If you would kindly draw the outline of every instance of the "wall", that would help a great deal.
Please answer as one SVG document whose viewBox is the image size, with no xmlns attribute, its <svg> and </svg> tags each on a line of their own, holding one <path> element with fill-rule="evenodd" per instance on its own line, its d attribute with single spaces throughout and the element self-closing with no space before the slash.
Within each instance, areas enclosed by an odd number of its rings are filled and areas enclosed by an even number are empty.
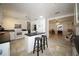
<svg viewBox="0 0 79 59">
<path fill-rule="evenodd" d="M 74 18 L 72 17 L 73 18 L 69 17 L 71 18 L 66 18 L 56 19 L 59 20 L 64 20 L 59 22 L 59 23 L 63 25 L 63 31 L 65 35 L 66 33 L 68 28 L 69 29 L 73 29 L 75 27 L 73 25 L 75 24 L 71 24 L 74 22 Z M 49 30 L 54 29 L 56 33 L 57 29 L 57 26 L 55 21 L 54 20 L 50 20 L 49 23 Z M 66 20 L 67 20 L 67 21 L 66 22 Z"/>
<path fill-rule="evenodd" d="M 14 25 L 17 24 L 22 24 L 22 29 L 27 29 L 27 21 L 23 19 L 21 19 L 10 17 L 4 17 L 3 22 L 3 27 L 6 29 L 14 29 Z"/>
<path fill-rule="evenodd" d="M 76 35 L 79 35 L 79 26 L 76 26 Z"/>
<path fill-rule="evenodd" d="M 78 16 L 79 12 L 78 9 L 79 11 L 79 4 L 75 4 L 75 6 L 74 11 L 75 9 L 74 14 L 75 18 L 74 16 L 74 21 L 75 27 L 76 35 L 79 35 L 79 20 L 78 22 L 79 18 L 78 20 L 79 14 Z"/>
<path fill-rule="evenodd" d="M 67 34 L 67 30 L 69 29 L 73 29 L 74 25 L 72 25 L 72 21 L 67 22 L 69 21 L 65 22 L 63 22 L 64 32 L 63 30 L 64 34 Z"/>
<path fill-rule="evenodd" d="M 25 19 L 25 15 L 15 10 L 5 10 L 4 8 L 4 15 L 2 24 L 5 29 L 14 29 L 14 25 L 17 24 L 22 24 L 22 29 L 27 29 L 27 20 Z"/>
<path fill-rule="evenodd" d="M 3 16 L 2 9 L 0 6 L 0 25 L 2 25 L 2 20 Z"/>
<path fill-rule="evenodd" d="M 0 12 L 0 26 L 2 23 L 2 16 Z"/>
<path fill-rule="evenodd" d="M 35 23 L 37 27 L 37 31 L 40 32 L 46 32 L 46 25 L 45 27 L 46 23 L 46 19 L 42 18 L 38 18 L 38 19 L 31 21 L 32 30 L 33 32 L 33 26 Z"/>
</svg>

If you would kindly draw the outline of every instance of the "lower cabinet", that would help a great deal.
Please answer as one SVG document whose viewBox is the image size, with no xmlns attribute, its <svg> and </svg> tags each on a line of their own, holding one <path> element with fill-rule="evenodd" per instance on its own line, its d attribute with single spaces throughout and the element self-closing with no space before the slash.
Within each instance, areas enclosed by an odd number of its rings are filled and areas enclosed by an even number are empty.
<svg viewBox="0 0 79 59">
<path fill-rule="evenodd" d="M 24 34 L 27 34 L 27 31 L 22 31 L 22 35 L 16 35 L 18 34 L 14 32 L 10 32 L 10 40 L 15 40 L 21 38 L 22 38 L 26 35 Z"/>
<path fill-rule="evenodd" d="M 0 44 L 0 56 L 10 56 L 10 44 L 11 43 L 8 42 Z"/>
<path fill-rule="evenodd" d="M 31 53 L 29 52 L 33 51 L 33 49 L 35 38 L 34 40 L 35 36 L 31 36 L 31 37 L 26 36 L 25 38 L 26 42 L 26 47 L 27 45 L 26 49 L 27 53 Z"/>
<path fill-rule="evenodd" d="M 10 32 L 10 40 L 14 40 L 15 38 L 15 32 Z"/>
<path fill-rule="evenodd" d="M 41 35 L 37 35 L 33 36 L 25 36 L 26 43 L 27 47 L 26 46 L 27 53 L 28 53 L 32 52 L 34 47 L 35 37 L 41 37 Z"/>
</svg>

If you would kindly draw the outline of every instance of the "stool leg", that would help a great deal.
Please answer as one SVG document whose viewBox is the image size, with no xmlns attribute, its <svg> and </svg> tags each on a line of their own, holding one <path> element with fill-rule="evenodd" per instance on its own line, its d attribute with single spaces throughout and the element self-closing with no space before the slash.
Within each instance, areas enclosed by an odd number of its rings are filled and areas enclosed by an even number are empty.
<svg viewBox="0 0 79 59">
<path fill-rule="evenodd" d="M 47 38 L 46 36 L 46 44 L 48 48 Z"/>
<path fill-rule="evenodd" d="M 33 53 L 34 55 L 35 51 L 36 41 L 36 39 L 34 43 Z"/>
<path fill-rule="evenodd" d="M 37 56 L 39 56 L 39 39 L 37 42 Z"/>
<path fill-rule="evenodd" d="M 43 47 L 45 51 L 45 37 L 43 40 Z"/>
<path fill-rule="evenodd" d="M 42 39 L 40 39 L 40 47 L 43 54 L 42 43 Z"/>
</svg>

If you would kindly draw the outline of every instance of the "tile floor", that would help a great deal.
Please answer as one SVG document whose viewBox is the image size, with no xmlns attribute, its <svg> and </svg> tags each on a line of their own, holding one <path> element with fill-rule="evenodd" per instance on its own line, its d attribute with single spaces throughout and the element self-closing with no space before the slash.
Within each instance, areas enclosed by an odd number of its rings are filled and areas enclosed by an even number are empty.
<svg viewBox="0 0 79 59">
<path fill-rule="evenodd" d="M 41 50 L 39 54 L 41 56 L 71 56 L 72 54 L 72 46 L 70 42 L 65 40 L 66 39 L 61 38 L 63 39 L 59 38 L 58 39 L 56 38 L 51 38 L 49 39 L 48 40 L 48 48 L 46 48 L 42 54 Z M 21 47 L 19 48 L 24 48 L 24 46 L 21 46 L 25 44 L 21 43 L 22 41 L 23 43 L 24 39 L 23 40 L 13 41 L 11 44 L 11 56 L 36 56 L 37 55 L 35 51 L 34 55 L 31 51 L 31 53 L 28 53 L 24 50 L 17 52 L 16 50 L 18 49 L 16 48 L 19 44 L 20 43 L 22 44 L 20 45 Z M 55 35 L 55 37 L 56 37 L 56 36 Z M 13 42 L 14 42 L 14 43 L 13 44 Z M 16 47 L 15 48 L 15 46 L 16 46 Z M 14 52 L 16 53 L 13 53 Z"/>
</svg>

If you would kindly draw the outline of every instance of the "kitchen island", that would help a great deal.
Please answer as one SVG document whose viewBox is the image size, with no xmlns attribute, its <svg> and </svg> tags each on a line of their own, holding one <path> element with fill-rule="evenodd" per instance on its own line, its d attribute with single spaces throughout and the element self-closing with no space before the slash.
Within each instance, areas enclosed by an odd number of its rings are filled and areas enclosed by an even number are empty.
<svg viewBox="0 0 79 59">
<path fill-rule="evenodd" d="M 33 51 L 34 44 L 35 38 L 36 37 L 42 37 L 40 36 L 45 34 L 45 32 L 41 32 L 43 33 L 35 33 L 25 34 L 25 39 L 27 47 L 26 48 L 27 53 L 29 53 Z"/>
</svg>

